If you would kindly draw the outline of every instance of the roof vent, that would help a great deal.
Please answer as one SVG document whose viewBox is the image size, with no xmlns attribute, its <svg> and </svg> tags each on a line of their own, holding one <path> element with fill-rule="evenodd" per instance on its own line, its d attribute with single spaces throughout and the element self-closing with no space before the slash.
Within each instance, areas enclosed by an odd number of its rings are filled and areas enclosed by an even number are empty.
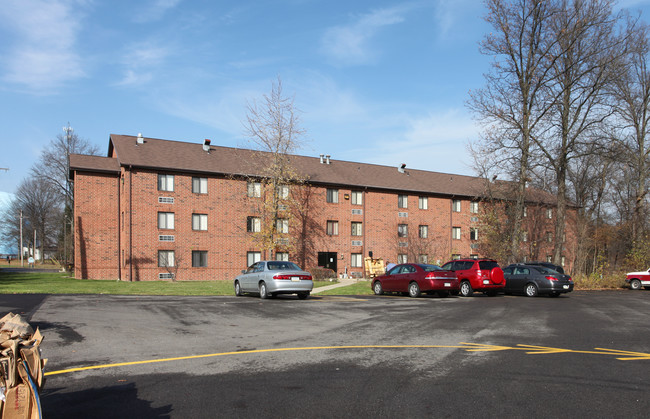
<svg viewBox="0 0 650 419">
<path fill-rule="evenodd" d="M 144 139 L 141 133 L 138 133 L 136 143 L 136 145 L 144 144 Z"/>
<path fill-rule="evenodd" d="M 330 163 L 330 157 L 331 157 L 330 155 L 326 155 L 325 157 L 325 161 L 328 166 Z"/>
<path fill-rule="evenodd" d="M 320 154 L 320 163 L 323 164 L 324 164 L 324 154 Z"/>
<path fill-rule="evenodd" d="M 203 146 L 203 150 L 209 153 L 210 149 L 211 140 L 209 139 L 205 139 L 204 142 Z"/>
<path fill-rule="evenodd" d="M 402 163 L 398 169 L 399 172 L 401 173 L 405 173 L 406 164 L 404 163 Z"/>
</svg>

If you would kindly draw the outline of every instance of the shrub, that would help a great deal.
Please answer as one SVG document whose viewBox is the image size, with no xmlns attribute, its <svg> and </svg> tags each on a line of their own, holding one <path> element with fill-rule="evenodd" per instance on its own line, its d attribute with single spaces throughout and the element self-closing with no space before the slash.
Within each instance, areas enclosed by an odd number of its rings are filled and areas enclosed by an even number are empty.
<svg viewBox="0 0 650 419">
<path fill-rule="evenodd" d="M 575 289 L 580 290 L 610 289 L 618 289 L 626 287 L 625 278 L 625 273 L 614 273 L 604 274 L 595 273 L 588 275 L 578 275 L 573 277 Z"/>
<path fill-rule="evenodd" d="M 333 282 L 339 282 L 336 273 L 332 270 L 327 268 L 319 267 L 313 267 L 306 270 L 311 273 L 314 280 L 324 281 L 325 280 L 329 280 Z"/>
</svg>

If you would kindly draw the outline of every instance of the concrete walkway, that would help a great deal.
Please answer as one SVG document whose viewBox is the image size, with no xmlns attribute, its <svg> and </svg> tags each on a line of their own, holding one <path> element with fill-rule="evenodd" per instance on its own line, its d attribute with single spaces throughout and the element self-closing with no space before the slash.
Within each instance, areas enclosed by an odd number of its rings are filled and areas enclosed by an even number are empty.
<svg viewBox="0 0 650 419">
<path fill-rule="evenodd" d="M 311 294 L 315 294 L 328 290 L 346 286 L 354 284 L 358 282 L 360 282 L 360 280 L 355 279 L 340 279 L 338 283 L 334 283 L 331 285 L 324 286 L 315 288 L 312 290 Z M 361 281 L 366 282 L 362 280 L 361 280 Z"/>
</svg>

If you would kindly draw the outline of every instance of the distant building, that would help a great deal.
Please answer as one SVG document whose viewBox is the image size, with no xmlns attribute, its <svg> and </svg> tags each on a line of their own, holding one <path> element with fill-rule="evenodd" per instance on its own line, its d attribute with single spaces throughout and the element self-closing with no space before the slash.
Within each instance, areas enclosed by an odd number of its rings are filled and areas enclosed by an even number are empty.
<svg viewBox="0 0 650 419">
<path fill-rule="evenodd" d="M 374 257 L 397 263 L 406 261 L 439 264 L 456 257 L 485 257 L 480 248 L 481 228 L 480 211 L 485 195 L 485 180 L 481 178 L 409 169 L 399 163 L 394 167 L 337 160 L 325 155 L 318 157 L 290 156 L 291 166 L 307 180 L 303 185 L 288 185 L 286 192 L 303 201 L 300 213 L 289 214 L 277 227 L 281 234 L 274 249 L 268 253 L 256 243 L 255 234 L 259 228 L 261 191 L 258 183 L 268 154 L 250 150 L 184 142 L 111 134 L 107 157 L 70 155 L 70 178 L 74 181 L 75 273 L 76 278 L 143 281 L 175 278 L 179 280 L 230 280 L 253 262 L 265 258 L 294 260 L 307 269 L 318 266 L 330 268 L 340 275 L 363 276 L 363 260 L 372 251 Z M 538 258 L 546 258 L 553 244 L 539 239 Z M 537 207 L 553 210 L 545 196 L 537 202 Z M 549 229 L 553 219 L 548 219 L 531 237 Z M 566 261 L 572 261 L 571 246 L 567 246 Z M 568 228 L 568 238 L 573 241 L 573 229 Z M 279 208 L 290 213 L 291 208 Z"/>
</svg>

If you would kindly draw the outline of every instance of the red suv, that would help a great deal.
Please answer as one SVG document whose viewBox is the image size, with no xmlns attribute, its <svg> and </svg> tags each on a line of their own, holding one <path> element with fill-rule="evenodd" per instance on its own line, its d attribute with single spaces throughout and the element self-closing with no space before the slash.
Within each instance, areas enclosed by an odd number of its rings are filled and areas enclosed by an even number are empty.
<svg viewBox="0 0 650 419">
<path fill-rule="evenodd" d="M 504 275 L 496 260 L 488 259 L 456 259 L 448 262 L 442 266 L 443 269 L 450 270 L 455 272 L 460 283 L 460 295 L 465 296 L 470 296 L 475 291 L 480 291 L 490 296 L 494 296 L 500 291 L 502 291 L 505 285 Z"/>
</svg>

